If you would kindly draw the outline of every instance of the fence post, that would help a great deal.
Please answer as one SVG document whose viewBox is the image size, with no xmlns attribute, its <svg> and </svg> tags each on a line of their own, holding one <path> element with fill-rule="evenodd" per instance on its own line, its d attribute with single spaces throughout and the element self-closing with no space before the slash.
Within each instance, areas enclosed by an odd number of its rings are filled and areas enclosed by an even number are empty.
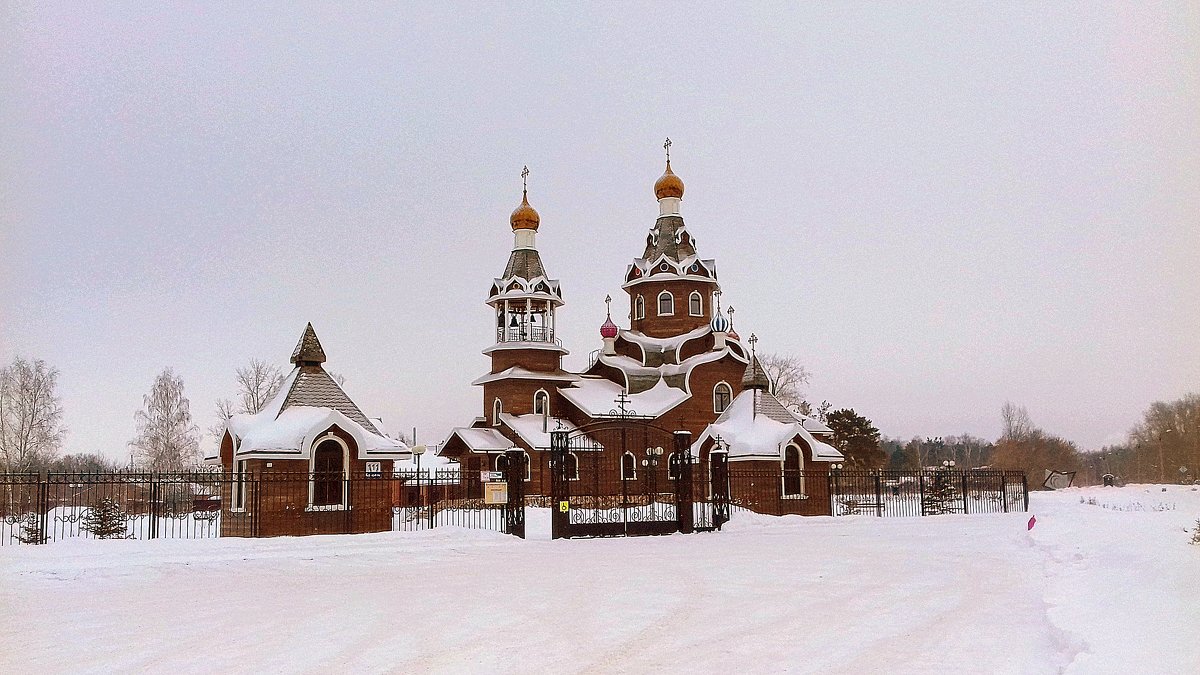
<svg viewBox="0 0 1200 675">
<path fill-rule="evenodd" d="M 505 533 L 525 539 L 525 515 L 524 478 L 527 470 L 531 470 L 526 464 L 526 456 L 524 451 L 517 449 L 505 452 L 507 475 L 507 498 L 504 510 L 505 522 Z"/>
<path fill-rule="evenodd" d="M 551 534 L 553 540 L 567 536 L 570 514 L 561 508 L 561 502 L 569 502 L 567 463 L 569 440 L 568 432 L 563 430 L 551 431 L 551 454 L 550 458 L 551 482 Z"/>
<path fill-rule="evenodd" d="M 969 514 L 968 503 L 968 480 L 966 471 L 962 471 L 961 484 L 962 486 L 964 514 Z"/>
<path fill-rule="evenodd" d="M 149 538 L 153 539 L 157 538 L 158 530 L 158 500 L 159 496 L 158 473 L 153 470 L 150 474 L 149 498 L 150 502 L 149 509 L 150 521 L 149 534 Z"/>
<path fill-rule="evenodd" d="M 254 501 L 253 510 L 251 517 L 250 528 L 252 537 L 261 537 L 261 494 L 263 488 L 261 478 L 261 472 L 256 470 L 252 473 Z"/>
<path fill-rule="evenodd" d="M 693 533 L 695 528 L 692 495 L 692 468 L 690 448 L 691 444 L 691 433 L 687 431 L 675 431 L 673 436 L 674 444 L 674 452 L 671 459 L 675 465 L 676 474 L 675 491 L 677 527 L 681 533 Z M 668 477 L 672 468 L 668 467 Z"/>
<path fill-rule="evenodd" d="M 926 516 L 925 501 L 925 471 L 922 469 L 917 472 L 920 500 L 920 516 Z"/>
<path fill-rule="evenodd" d="M 49 472 L 44 470 L 39 473 L 38 494 L 38 498 L 36 522 L 35 543 L 42 544 L 47 543 L 47 526 L 49 506 Z"/>
<path fill-rule="evenodd" d="M 1007 496 L 1007 482 L 1005 474 L 1001 473 L 1000 477 L 1002 501 L 1002 509 L 1004 513 L 1008 513 Z"/>
<path fill-rule="evenodd" d="M 720 530 L 725 522 L 730 519 L 730 496 L 731 492 L 727 452 L 719 446 L 715 446 L 710 452 L 709 456 L 711 476 L 711 486 L 713 519 L 716 529 Z"/>
<path fill-rule="evenodd" d="M 1021 474 L 1022 480 L 1022 492 L 1024 496 L 1024 512 L 1028 512 L 1029 506 L 1029 494 L 1028 489 L 1027 476 L 1023 473 Z"/>
<path fill-rule="evenodd" d="M 881 476 L 878 470 L 877 470 L 874 477 L 875 489 L 875 498 L 877 514 L 877 517 L 882 517 L 883 515 L 882 492 L 881 485 Z"/>
<path fill-rule="evenodd" d="M 424 499 L 428 508 L 429 516 L 429 528 L 432 529 L 436 526 L 436 519 L 435 504 L 436 504 L 434 483 L 435 469 L 428 469 L 426 472 L 428 487 Z M 463 475 L 460 470 L 459 479 L 460 484 L 464 481 Z M 420 477 L 418 474 L 418 486 L 420 483 Z"/>
</svg>

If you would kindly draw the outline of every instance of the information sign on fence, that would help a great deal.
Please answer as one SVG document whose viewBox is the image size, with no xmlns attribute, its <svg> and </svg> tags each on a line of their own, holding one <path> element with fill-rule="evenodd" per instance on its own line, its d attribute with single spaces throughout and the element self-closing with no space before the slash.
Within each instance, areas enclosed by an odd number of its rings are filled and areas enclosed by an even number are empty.
<svg viewBox="0 0 1200 675">
<path fill-rule="evenodd" d="M 484 502 L 488 505 L 502 505 L 507 503 L 508 495 L 507 483 L 490 482 L 485 485 L 484 496 Z"/>
</svg>

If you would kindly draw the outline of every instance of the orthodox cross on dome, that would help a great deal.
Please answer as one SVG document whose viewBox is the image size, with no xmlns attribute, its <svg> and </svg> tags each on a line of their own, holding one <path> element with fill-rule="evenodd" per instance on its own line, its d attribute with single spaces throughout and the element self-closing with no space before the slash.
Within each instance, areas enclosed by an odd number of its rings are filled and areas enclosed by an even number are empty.
<svg viewBox="0 0 1200 675">
<path fill-rule="evenodd" d="M 527 178 L 530 173 L 527 165 L 525 165 L 522 170 L 521 174 L 523 185 L 523 193 L 527 193 Z"/>
<path fill-rule="evenodd" d="M 719 313 L 721 309 L 720 300 L 722 293 L 718 288 L 714 293 L 716 301 L 717 307 L 717 312 Z"/>
<path fill-rule="evenodd" d="M 606 294 L 605 300 L 606 304 L 606 314 L 608 319 L 611 319 L 611 300 L 612 302 L 611 296 Z"/>
<path fill-rule="evenodd" d="M 758 340 L 757 336 L 753 332 L 748 340 L 750 344 L 752 351 L 752 358 L 754 358 L 755 352 L 755 347 Z"/>
<path fill-rule="evenodd" d="M 664 143 L 664 147 L 666 154 L 666 159 L 669 164 L 670 158 L 670 147 L 672 143 L 668 136 Z"/>
</svg>

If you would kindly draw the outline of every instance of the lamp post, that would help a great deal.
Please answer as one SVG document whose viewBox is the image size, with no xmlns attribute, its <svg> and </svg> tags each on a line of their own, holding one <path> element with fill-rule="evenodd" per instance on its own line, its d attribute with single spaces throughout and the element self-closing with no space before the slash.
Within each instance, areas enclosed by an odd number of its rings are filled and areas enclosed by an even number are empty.
<svg viewBox="0 0 1200 675">
<path fill-rule="evenodd" d="M 417 445 L 411 448 L 411 452 L 415 455 L 416 459 L 416 470 L 419 474 L 420 468 L 421 457 L 427 450 L 427 446 L 423 445 Z"/>
</svg>

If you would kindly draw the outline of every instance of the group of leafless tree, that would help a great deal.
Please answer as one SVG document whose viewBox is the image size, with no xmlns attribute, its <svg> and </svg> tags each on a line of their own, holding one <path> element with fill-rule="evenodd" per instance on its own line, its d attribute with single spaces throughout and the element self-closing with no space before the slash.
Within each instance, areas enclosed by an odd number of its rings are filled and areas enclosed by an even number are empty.
<svg viewBox="0 0 1200 675">
<path fill-rule="evenodd" d="M 168 367 L 159 373 L 144 398 L 142 408 L 135 412 L 136 435 L 129 443 L 131 458 L 129 465 L 96 453 L 61 454 L 66 431 L 62 423 L 63 407 L 57 392 L 58 370 L 42 361 L 17 357 L 0 371 L 0 472 L 19 473 L 47 471 L 62 472 L 104 472 L 126 468 L 150 471 L 186 471 L 199 463 L 201 433 L 193 418 L 182 378 Z M 214 434 L 223 431 L 225 422 L 235 413 L 258 413 L 277 394 L 284 379 L 279 368 L 256 359 L 236 371 L 237 402 L 225 398 L 217 402 L 218 423 L 211 429 Z"/>
</svg>

